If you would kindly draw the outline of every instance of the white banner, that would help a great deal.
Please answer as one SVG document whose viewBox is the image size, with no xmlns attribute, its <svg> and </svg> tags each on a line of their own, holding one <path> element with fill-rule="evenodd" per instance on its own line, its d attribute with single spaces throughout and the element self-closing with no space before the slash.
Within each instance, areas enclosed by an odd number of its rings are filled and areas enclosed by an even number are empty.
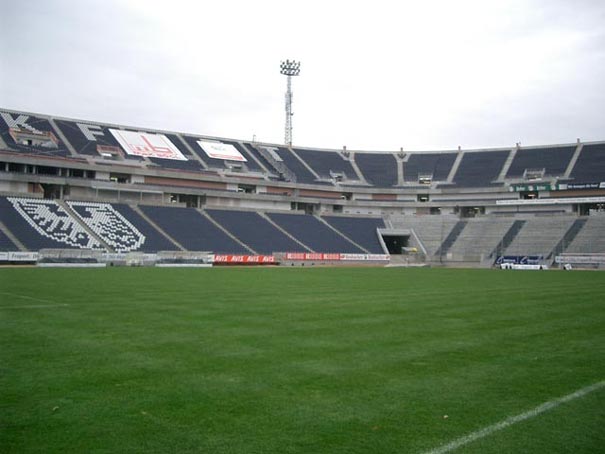
<svg viewBox="0 0 605 454">
<path fill-rule="evenodd" d="M 247 160 L 233 145 L 221 143 L 198 140 L 197 142 L 201 149 L 205 152 L 208 157 L 215 159 L 229 160 L 243 162 L 247 162 Z"/>
<path fill-rule="evenodd" d="M 605 197 L 583 197 L 581 198 L 556 198 L 534 199 L 522 199 L 508 200 L 510 199 L 502 200 L 496 200 L 496 205 L 548 205 L 565 204 L 588 203 L 601 203 L 605 202 Z"/>
<path fill-rule="evenodd" d="M 0 252 L 0 261 L 8 261 L 8 252 Z"/>
<path fill-rule="evenodd" d="M 37 261 L 38 257 L 38 252 L 9 252 L 8 255 L 8 259 L 9 261 L 13 261 L 32 262 Z"/>
<path fill-rule="evenodd" d="M 123 148 L 127 154 L 145 157 L 186 161 L 187 159 L 165 135 L 109 129 L 111 133 Z"/>
</svg>

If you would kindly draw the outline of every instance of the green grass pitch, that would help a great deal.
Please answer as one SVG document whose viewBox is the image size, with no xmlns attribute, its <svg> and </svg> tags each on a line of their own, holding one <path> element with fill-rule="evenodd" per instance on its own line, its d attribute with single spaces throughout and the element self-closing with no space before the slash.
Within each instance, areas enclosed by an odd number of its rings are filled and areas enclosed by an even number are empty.
<svg viewBox="0 0 605 454">
<path fill-rule="evenodd" d="M 369 268 L 104 269 L 0 269 L 0 453 L 170 453 L 425 453 L 473 432 L 605 379 L 605 273 L 587 272 Z M 605 387 L 461 447 L 456 453 L 593 453 L 605 450 Z"/>
</svg>

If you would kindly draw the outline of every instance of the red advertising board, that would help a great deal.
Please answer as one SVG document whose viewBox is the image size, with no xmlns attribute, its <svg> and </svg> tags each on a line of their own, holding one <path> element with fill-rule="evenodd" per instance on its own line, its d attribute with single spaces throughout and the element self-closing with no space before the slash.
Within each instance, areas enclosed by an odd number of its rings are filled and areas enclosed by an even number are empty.
<svg viewBox="0 0 605 454">
<path fill-rule="evenodd" d="M 267 255 L 219 255 L 215 254 L 213 260 L 214 264 L 272 264 L 276 263 L 275 257 Z"/>
</svg>

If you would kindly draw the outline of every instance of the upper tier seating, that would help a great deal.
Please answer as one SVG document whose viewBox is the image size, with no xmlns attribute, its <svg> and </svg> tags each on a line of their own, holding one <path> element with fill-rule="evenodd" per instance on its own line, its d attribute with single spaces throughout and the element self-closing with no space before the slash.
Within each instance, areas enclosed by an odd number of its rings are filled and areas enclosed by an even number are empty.
<svg viewBox="0 0 605 454">
<path fill-rule="evenodd" d="M 253 144 L 249 143 L 244 143 L 243 149 L 244 148 L 256 157 L 269 172 L 274 173 L 279 173 L 277 169 L 275 169 L 273 165 L 265 158 Z"/>
<path fill-rule="evenodd" d="M 225 160 L 212 158 L 207 155 L 197 142 L 199 140 L 205 140 L 204 138 L 185 135 L 181 135 L 181 136 L 198 157 L 211 169 L 226 169 Z"/>
<path fill-rule="evenodd" d="M 4 252 L 7 251 L 16 251 L 20 250 L 18 248 L 6 234 L 1 230 L 0 231 L 0 251 Z"/>
<path fill-rule="evenodd" d="M 404 163 L 404 182 L 417 183 L 419 175 L 425 175 L 432 176 L 432 181 L 446 181 L 456 158 L 456 153 L 433 153 L 429 154 L 415 153 L 410 155 L 408 161 Z"/>
<path fill-rule="evenodd" d="M 298 240 L 307 246 L 315 252 L 330 253 L 362 253 L 364 252 L 341 235 L 340 235 L 313 216 L 309 215 L 300 215 L 281 213 L 267 213 L 268 217 L 274 222 Z"/>
<path fill-rule="evenodd" d="M 323 151 L 304 149 L 295 149 L 296 154 L 308 164 L 321 178 L 330 179 L 331 175 L 330 172 L 335 172 L 342 173 L 350 180 L 359 180 L 359 179 L 350 162 L 344 159 L 340 153 L 331 151 Z"/>
<path fill-rule="evenodd" d="M 276 149 L 276 152 L 283 161 L 286 166 L 296 175 L 297 183 L 314 184 L 318 184 L 314 175 L 301 163 L 299 159 L 294 156 L 291 151 L 285 148 L 280 147 Z"/>
<path fill-rule="evenodd" d="M 495 185 L 492 180 L 497 179 L 511 150 L 503 150 L 501 151 L 469 152 L 465 153 L 462 159 L 454 177 L 455 184 L 460 187 L 487 187 Z"/>
<path fill-rule="evenodd" d="M 323 216 L 322 218 L 326 221 L 333 227 L 350 239 L 365 249 L 370 253 L 380 254 L 384 253 L 382 246 L 378 238 L 377 228 L 385 228 L 383 219 L 371 218 L 341 217 L 339 216 Z"/>
<path fill-rule="evenodd" d="M 605 144 L 589 144 L 583 146 L 577 161 L 570 175 L 573 183 L 596 183 L 605 182 Z"/>
<path fill-rule="evenodd" d="M 377 187 L 387 187 L 396 186 L 398 182 L 397 162 L 395 158 L 392 154 L 362 153 L 355 153 L 355 161 L 368 183 Z"/>
<path fill-rule="evenodd" d="M 64 120 L 56 120 L 57 127 L 62 131 L 66 138 L 79 154 L 99 157 L 99 153 L 96 146 L 117 148 L 121 150 L 121 154 L 125 160 L 142 161 L 143 157 L 126 154 L 118 142 L 108 129 L 120 129 L 116 126 L 110 126 L 96 123 L 84 122 L 79 122 Z"/>
<path fill-rule="evenodd" d="M 289 237 L 259 214 L 254 212 L 217 210 L 206 210 L 211 217 L 239 239 L 259 254 L 271 254 L 275 252 L 308 252 L 305 248 Z"/>
<path fill-rule="evenodd" d="M 194 172 L 203 170 L 202 166 L 199 161 L 194 159 L 190 158 L 186 161 L 169 159 L 156 158 L 150 157 L 149 161 L 161 167 L 169 169 L 181 170 L 190 171 Z"/>
<path fill-rule="evenodd" d="M 259 172 L 263 172 L 263 170 L 257 163 L 251 155 L 247 148 L 244 147 L 240 144 L 236 142 L 224 140 L 223 143 L 229 144 L 233 146 L 245 157 L 247 161 L 245 163 L 246 167 L 251 171 Z"/>
<path fill-rule="evenodd" d="M 102 249 L 102 245 L 95 239 L 68 213 L 54 201 L 13 197 L 0 197 L 0 220 L 27 249 L 35 251 L 46 248 L 53 248 Z"/>
<path fill-rule="evenodd" d="M 14 150 L 29 154 L 57 157 L 65 157 L 70 155 L 66 146 L 58 137 L 56 132 L 48 120 L 37 117 L 27 114 L 16 114 L 8 112 L 0 111 L 0 135 L 6 144 Z M 10 132 L 11 128 L 20 130 L 25 134 L 29 134 L 33 137 L 41 137 L 45 138 L 52 137 L 52 141 L 48 141 L 46 145 L 38 145 L 19 143 L 15 142 Z"/>
<path fill-rule="evenodd" d="M 519 149 L 516 154 L 506 175 L 509 178 L 519 178 L 523 176 L 526 169 L 545 169 L 545 175 L 554 176 L 559 176 L 564 174 L 571 159 L 576 149 L 576 146 L 569 146 L 565 147 L 540 148 L 524 149 Z"/>
<path fill-rule="evenodd" d="M 251 252 L 228 235 L 195 209 L 191 208 L 150 206 L 140 206 L 141 211 L 170 236 L 189 251 L 210 251 L 221 254 L 247 254 Z"/>
</svg>

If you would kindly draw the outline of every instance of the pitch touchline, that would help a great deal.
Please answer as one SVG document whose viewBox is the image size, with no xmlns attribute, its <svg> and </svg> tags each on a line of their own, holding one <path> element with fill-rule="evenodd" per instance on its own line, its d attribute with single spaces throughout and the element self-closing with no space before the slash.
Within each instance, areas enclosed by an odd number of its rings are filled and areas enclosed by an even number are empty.
<svg viewBox="0 0 605 454">
<path fill-rule="evenodd" d="M 65 307 L 70 306 L 67 304 L 55 304 L 51 305 L 31 305 L 9 306 L 0 306 L 0 310 L 7 309 L 25 309 L 46 308 L 50 308 Z"/>
<path fill-rule="evenodd" d="M 455 440 L 447 444 L 424 453 L 425 454 L 444 454 L 455 450 L 462 446 L 490 435 L 495 432 L 506 428 L 519 422 L 526 420 L 553 409 L 562 404 L 584 396 L 605 386 L 605 380 L 603 380 L 560 398 L 552 400 L 538 406 L 533 409 L 515 416 L 510 417 L 502 421 L 466 435 Z"/>
<path fill-rule="evenodd" d="M 24 295 L 15 294 L 7 292 L 0 292 L 0 294 L 18 298 L 20 298 L 35 301 L 46 303 L 56 304 L 54 303 L 56 302 L 50 300 L 32 297 Z"/>
</svg>

